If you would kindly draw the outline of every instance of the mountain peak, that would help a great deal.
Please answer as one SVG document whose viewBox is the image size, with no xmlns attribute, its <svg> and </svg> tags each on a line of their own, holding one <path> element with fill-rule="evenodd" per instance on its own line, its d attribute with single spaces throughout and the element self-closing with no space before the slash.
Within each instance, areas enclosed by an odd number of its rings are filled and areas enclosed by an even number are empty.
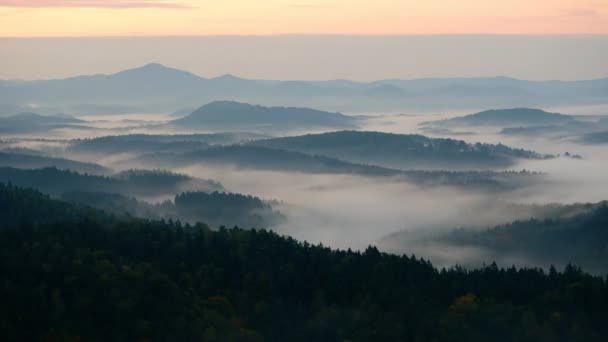
<svg viewBox="0 0 608 342">
<path fill-rule="evenodd" d="M 242 78 L 239 78 L 239 77 L 229 73 L 216 77 L 215 79 L 230 80 L 238 80 Z"/>
<path fill-rule="evenodd" d="M 159 63 L 150 63 L 142 66 L 130 69 L 124 70 L 110 76 L 113 77 L 131 79 L 135 78 L 153 81 L 157 78 L 166 80 L 183 81 L 197 81 L 203 78 L 189 72 L 163 65 Z"/>
<path fill-rule="evenodd" d="M 149 63 L 144 65 L 140 68 L 147 69 L 171 69 L 159 63 Z"/>
</svg>

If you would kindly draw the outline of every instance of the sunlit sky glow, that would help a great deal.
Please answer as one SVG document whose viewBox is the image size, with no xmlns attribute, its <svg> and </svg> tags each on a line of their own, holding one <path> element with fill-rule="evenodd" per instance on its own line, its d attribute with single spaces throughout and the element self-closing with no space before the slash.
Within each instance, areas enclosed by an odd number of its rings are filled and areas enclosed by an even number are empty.
<svg viewBox="0 0 608 342">
<path fill-rule="evenodd" d="M 0 37 L 102 36 L 214 35 L 321 34 L 367 34 L 371 35 L 406 34 L 608 34 L 608 0 L 424 0 L 236 0 L 50 0 L 0 0 Z"/>
</svg>

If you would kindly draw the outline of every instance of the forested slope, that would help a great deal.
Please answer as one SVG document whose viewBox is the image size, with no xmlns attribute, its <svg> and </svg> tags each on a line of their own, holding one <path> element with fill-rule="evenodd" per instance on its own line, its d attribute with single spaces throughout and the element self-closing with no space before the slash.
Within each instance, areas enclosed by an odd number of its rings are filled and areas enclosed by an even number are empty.
<svg viewBox="0 0 608 342">
<path fill-rule="evenodd" d="M 68 205 L 31 191 L 0 184 L 0 211 L 3 222 L 0 231 L 0 326 L 5 341 L 58 340 L 106 341 L 165 340 L 244 341 L 558 341 L 605 341 L 608 335 L 605 319 L 608 313 L 608 285 L 604 278 L 587 275 L 575 267 L 568 267 L 562 272 L 490 267 L 468 271 L 461 269 L 437 270 L 429 263 L 412 257 L 383 254 L 372 246 L 361 252 L 335 250 L 303 243 L 262 230 L 209 230 L 205 225 L 185 226 L 171 222 L 116 219 L 101 213 Z M 7 220 L 9 211 L 21 220 Z"/>
</svg>

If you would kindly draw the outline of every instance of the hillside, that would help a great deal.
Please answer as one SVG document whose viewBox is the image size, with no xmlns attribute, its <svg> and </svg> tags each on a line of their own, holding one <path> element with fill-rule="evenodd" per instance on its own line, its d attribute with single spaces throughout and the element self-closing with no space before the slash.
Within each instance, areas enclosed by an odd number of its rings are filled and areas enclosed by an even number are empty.
<svg viewBox="0 0 608 342">
<path fill-rule="evenodd" d="M 583 143 L 592 145 L 595 144 L 607 144 L 608 142 L 608 131 L 603 131 L 599 132 L 589 133 L 581 136 L 578 141 Z"/>
<path fill-rule="evenodd" d="M 470 144 L 460 140 L 432 138 L 419 135 L 409 135 L 362 131 L 340 131 L 328 133 L 269 139 L 250 142 L 248 145 L 293 151 L 336 158 L 355 163 L 374 164 L 390 168 L 407 169 L 422 169 L 426 168 L 443 169 L 466 169 L 504 167 L 512 165 L 519 159 L 540 159 L 553 157 L 521 149 L 514 149 L 504 145 L 478 144 Z"/>
<path fill-rule="evenodd" d="M 73 191 L 64 193 L 60 199 L 79 205 L 96 208 L 121 217 L 135 217 L 149 219 L 159 219 L 172 220 L 191 223 L 203 222 L 213 228 L 238 226 L 243 228 L 262 227 L 266 228 L 275 226 L 285 221 L 285 217 L 278 211 L 274 210 L 271 204 L 257 197 L 234 193 L 216 192 L 188 192 L 178 194 L 171 199 L 158 204 L 153 204 L 120 194 L 104 192 Z"/>
<path fill-rule="evenodd" d="M 115 193 L 130 196 L 172 196 L 183 191 L 223 191 L 222 185 L 215 181 L 198 179 L 184 175 L 158 170 L 151 171 L 143 170 L 131 170 L 111 176 L 100 176 L 84 174 L 54 168 L 32 169 L 25 170 L 12 168 L 0 167 L 0 182 L 9 182 L 19 186 L 37 189 L 45 193 L 60 197 L 63 193 L 79 191 Z"/>
<path fill-rule="evenodd" d="M 534 265 L 547 268 L 551 265 L 562 267 L 570 263 L 578 265 L 590 272 L 601 274 L 608 272 L 608 248 L 608 208 L 606 202 L 595 204 L 584 204 L 552 208 L 544 214 L 531 219 L 524 219 L 508 224 L 483 229 L 461 228 L 447 232 L 416 239 L 406 233 L 397 233 L 390 235 L 391 245 L 395 246 L 395 241 L 400 241 L 404 244 L 403 249 L 418 248 L 428 251 L 430 247 L 441 248 L 455 255 L 470 255 L 470 257 L 459 261 L 466 266 L 478 265 L 480 260 L 495 260 L 501 263 Z"/>
<path fill-rule="evenodd" d="M 342 251 L 303 243 L 262 230 L 245 231 L 240 229 L 212 231 L 202 225 L 186 226 L 176 223 L 116 218 L 49 199 L 39 193 L 0 184 L 0 253 L 2 281 L 0 315 L 4 340 L 75 340 L 98 341 L 167 340 L 242 341 L 359 341 L 551 341 L 557 338 L 567 341 L 604 341 L 608 336 L 606 323 L 608 286 L 604 278 L 591 276 L 572 266 L 548 273 L 535 269 L 500 268 L 495 265 L 469 270 L 458 268 L 438 271 L 429 262 L 411 257 L 380 253 L 374 246 L 362 251 Z"/>
<path fill-rule="evenodd" d="M 387 168 L 369 164 L 350 163 L 339 159 L 324 156 L 307 154 L 299 152 L 245 145 L 231 145 L 229 146 L 215 147 L 188 153 L 179 154 L 175 153 L 156 153 L 142 156 L 126 163 L 130 164 L 134 162 L 155 168 L 182 167 L 202 165 L 209 167 L 233 167 L 242 169 L 320 174 L 343 174 L 370 177 L 388 177 L 396 181 L 404 181 L 423 186 L 454 186 L 480 190 L 510 190 L 542 181 L 542 174 L 527 172 L 459 171 L 437 170 L 433 171 L 415 170 L 402 170 Z"/>
<path fill-rule="evenodd" d="M 82 162 L 61 158 L 48 157 L 40 155 L 11 152 L 4 152 L 0 151 L 0 167 L 8 167 L 24 169 L 46 168 L 53 167 L 64 170 L 71 170 L 83 173 L 96 174 L 109 174 L 111 171 L 104 167 L 97 164 Z"/>
<path fill-rule="evenodd" d="M 357 126 L 355 119 L 345 115 L 306 108 L 290 107 L 267 107 L 231 101 L 216 101 L 201 107 L 187 116 L 170 122 L 171 125 L 186 128 L 229 129 L 256 131 L 271 131 L 277 129 L 327 128 L 344 128 Z"/>
<path fill-rule="evenodd" d="M 189 166 L 201 163 L 211 166 L 232 166 L 238 168 L 312 173 L 336 173 L 355 174 L 375 176 L 390 176 L 397 175 L 400 171 L 369 165 L 358 165 L 327 157 L 310 155 L 297 152 L 253 146 L 230 145 L 228 146 L 214 147 L 187 153 L 155 153 L 142 156 L 133 161 L 154 167 L 183 166 Z"/>
<path fill-rule="evenodd" d="M 489 110 L 460 117 L 423 123 L 423 125 L 458 126 L 497 126 L 501 127 L 520 126 L 537 126 L 558 125 L 572 122 L 577 120 L 573 116 L 556 113 L 550 113 L 539 109 L 523 108 L 513 108 L 511 109 L 505 109 Z"/>
<path fill-rule="evenodd" d="M 177 134 L 173 135 L 167 134 L 133 134 L 109 136 L 87 139 L 75 139 L 70 141 L 69 152 L 85 154 L 108 155 L 123 153 L 141 154 L 155 152 L 186 152 L 208 147 L 211 145 L 225 145 L 239 143 L 268 137 L 263 135 L 252 133 L 226 132 L 228 133 L 194 134 Z"/>
<path fill-rule="evenodd" d="M 4 117 L 0 117 L 0 133 L 7 134 L 22 134 L 47 133 L 52 130 L 67 128 L 89 129 L 86 125 L 86 121 L 67 116 L 51 115 L 41 115 L 33 113 L 20 113 L 16 115 Z"/>
</svg>

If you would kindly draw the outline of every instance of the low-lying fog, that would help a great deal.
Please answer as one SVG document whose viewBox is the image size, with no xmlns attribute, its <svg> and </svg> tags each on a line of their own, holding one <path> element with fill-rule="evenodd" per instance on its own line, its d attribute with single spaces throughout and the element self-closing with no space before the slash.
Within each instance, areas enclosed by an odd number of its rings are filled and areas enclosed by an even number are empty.
<svg viewBox="0 0 608 342">
<path fill-rule="evenodd" d="M 566 139 L 526 138 L 498 135 L 499 129 L 485 129 L 446 137 L 473 142 L 502 143 L 506 145 L 533 150 L 543 153 L 560 154 L 567 152 L 582 155 L 582 160 L 563 157 L 551 160 L 528 161 L 511 168 L 544 172 L 549 182 L 506 193 L 488 193 L 444 187 L 421 188 L 407 183 L 383 179 L 346 175 L 316 175 L 287 172 L 257 171 L 228 168 L 209 167 L 204 165 L 171 170 L 203 178 L 217 180 L 232 192 L 256 195 L 265 199 L 276 199 L 282 203 L 276 208 L 287 216 L 288 221 L 276 228 L 277 232 L 314 243 L 321 242 L 326 245 L 341 248 L 361 248 L 383 241 L 381 245 L 391 250 L 408 252 L 386 242 L 386 237 L 395 232 L 404 230 L 416 234 L 465 226 L 485 227 L 527 218 L 533 213 L 522 211 L 511 211 L 505 208 L 505 203 L 532 204 L 594 202 L 608 199 L 606 180 L 608 173 L 608 151 L 605 147 L 582 145 Z M 167 114 L 138 114 L 117 116 L 83 117 L 95 130 L 66 130 L 55 132 L 58 138 L 67 139 L 131 133 L 178 133 L 159 130 L 156 126 L 173 118 Z M 419 130 L 418 123 L 465 114 L 466 113 L 411 113 L 369 114 L 362 129 L 398 133 L 415 133 L 435 137 L 441 136 Z M 480 251 L 461 249 L 457 251 L 442 246 L 432 250 L 419 249 L 415 251 L 435 260 L 451 260 L 459 262 L 467 258 L 480 255 Z M 113 162 L 123 161 L 130 156 L 116 156 L 112 158 L 93 161 L 112 167 Z M 602 114 L 602 109 L 592 107 L 586 110 L 578 107 L 576 114 Z M 34 148 L 40 148 L 41 142 L 30 142 Z M 127 165 L 134 168 L 139 165 Z M 23 148 L 27 143 L 21 142 Z"/>
</svg>

